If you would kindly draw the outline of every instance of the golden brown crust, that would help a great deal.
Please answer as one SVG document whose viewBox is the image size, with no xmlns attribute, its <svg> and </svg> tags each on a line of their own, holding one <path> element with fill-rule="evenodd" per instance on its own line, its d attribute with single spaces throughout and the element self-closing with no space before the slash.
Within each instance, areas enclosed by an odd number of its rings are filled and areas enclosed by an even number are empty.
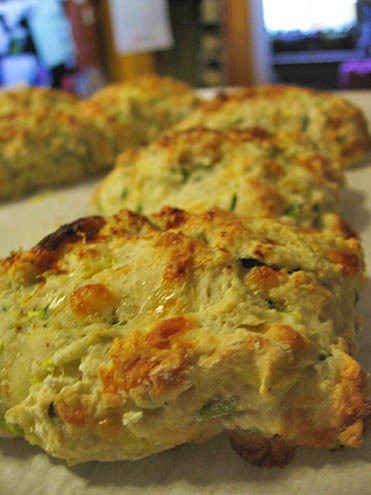
<svg viewBox="0 0 371 495">
<path fill-rule="evenodd" d="M 171 94 L 178 97 L 191 92 L 191 88 L 188 84 L 168 76 L 160 76 L 154 73 L 148 73 L 128 80 L 122 83 L 114 83 L 94 93 L 91 99 L 98 100 L 105 99 L 110 96 L 115 97 L 119 91 L 125 92 L 125 88 L 133 90 L 142 91 L 142 97 L 146 99 L 147 93 Z"/>
<path fill-rule="evenodd" d="M 72 310 L 75 314 L 82 318 L 85 318 L 89 316 L 97 316 L 104 312 L 112 312 L 115 306 L 115 297 L 109 289 L 104 284 L 88 284 L 78 289 L 71 294 L 70 298 L 70 302 Z"/>
<path fill-rule="evenodd" d="M 155 212 L 167 205 L 198 213 L 216 206 L 242 215 L 258 217 L 276 217 L 286 222 L 307 227 L 323 228 L 323 217 L 337 210 L 339 189 L 343 181 L 342 173 L 331 167 L 331 163 L 316 151 L 278 135 L 274 135 L 257 128 L 246 130 L 214 130 L 196 128 L 190 130 L 169 132 L 141 150 L 124 153 L 119 158 L 114 169 L 99 187 L 92 199 L 93 210 L 106 215 L 114 213 L 123 208 L 141 211 L 146 214 Z M 328 222 L 329 228 L 336 224 Z"/>
<path fill-rule="evenodd" d="M 340 376 L 340 383 L 343 393 L 341 398 L 334 389 L 333 400 L 333 406 L 338 412 L 342 430 L 339 435 L 339 439 L 341 443 L 354 447 L 360 446 L 362 442 L 361 436 L 363 431 L 364 420 L 371 412 L 371 404 L 363 394 L 367 386 L 366 382 L 367 380 L 366 374 L 354 360 L 349 359 L 347 364 Z"/>
<path fill-rule="evenodd" d="M 274 131 L 287 132 L 295 140 L 303 140 L 312 144 L 315 148 L 319 149 L 342 167 L 355 166 L 371 149 L 371 139 L 368 129 L 368 124 L 361 110 L 357 108 L 349 102 L 331 93 L 308 88 L 278 85 L 265 85 L 240 89 L 227 94 L 220 94 L 212 100 L 204 103 L 177 125 L 177 128 L 184 129 L 201 126 L 218 129 L 229 128 L 244 128 L 258 126 Z"/>
<path fill-rule="evenodd" d="M 57 409 L 58 414 L 62 419 L 65 422 L 74 427 L 81 429 L 85 427 L 88 423 L 89 419 L 89 413 L 88 409 L 84 406 L 79 398 L 75 396 L 73 402 L 70 401 L 66 403 L 61 400 L 58 402 Z"/>
<path fill-rule="evenodd" d="M 188 354 L 190 347 L 181 338 L 182 334 L 192 329 L 194 325 L 193 321 L 184 317 L 177 317 L 162 322 L 144 335 L 139 332 L 134 332 L 124 339 L 116 339 L 110 349 L 109 353 L 112 359 L 112 366 L 100 371 L 105 393 L 118 393 L 122 391 L 129 392 L 133 389 L 140 388 L 150 390 L 153 395 L 158 398 L 164 395 L 169 395 L 176 388 L 183 385 L 184 374 L 190 364 Z"/>
<path fill-rule="evenodd" d="M 308 344 L 304 338 L 290 326 L 286 325 L 273 325 L 266 331 L 265 335 L 273 339 L 278 342 L 285 344 L 289 346 L 293 352 L 299 351 L 305 348 Z"/>
<path fill-rule="evenodd" d="M 359 258 L 355 254 L 341 251 L 337 251 L 330 248 L 328 255 L 329 259 L 338 265 L 344 274 L 346 276 L 352 273 L 358 273 L 360 269 L 359 262 Z"/>
<path fill-rule="evenodd" d="M 90 460 L 136 459 L 188 441 L 201 441 L 228 429 L 260 434 L 254 441 L 234 441 L 242 455 L 264 465 L 283 465 L 292 457 L 292 445 L 333 449 L 341 444 L 356 446 L 362 442 L 363 420 L 369 415 L 371 405 L 367 398 L 364 372 L 349 354 L 354 351 L 359 320 L 353 301 L 363 282 L 363 262 L 359 241 L 291 227 L 271 219 L 249 219 L 216 209 L 200 215 L 169 208 L 147 218 L 126 210 L 106 219 L 98 217 L 83 219 L 59 230 L 30 251 L 15 254 L 0 264 L 0 304 L 3 312 L 0 327 L 3 349 L 0 354 L 1 410 L 6 425 L 18 425 L 28 440 L 73 463 Z M 14 360 L 14 352 L 24 357 Z"/>
<path fill-rule="evenodd" d="M 41 188 L 54 187 L 78 181 L 87 176 L 96 175 L 111 166 L 113 157 L 105 138 L 85 116 L 77 110 L 79 99 L 65 92 L 50 89 L 34 87 L 2 92 L 0 96 L 0 142 L 1 146 L 0 163 L 0 200 L 17 198 Z"/>
<path fill-rule="evenodd" d="M 358 234 L 350 225 L 345 219 L 336 214 L 329 213 L 324 215 L 323 220 L 323 224 L 326 229 L 330 230 L 336 234 L 348 239 L 353 238 L 358 238 Z"/>
<path fill-rule="evenodd" d="M 198 103 L 198 98 L 192 88 L 187 84 L 169 77 L 160 76 L 155 74 L 146 74 L 124 82 L 112 84 L 96 92 L 92 96 L 81 103 L 80 108 L 82 112 L 90 117 L 92 121 L 104 134 L 110 143 L 114 154 L 116 155 L 134 146 L 139 146 L 147 144 L 154 139 L 162 132 L 188 114 Z"/>
</svg>

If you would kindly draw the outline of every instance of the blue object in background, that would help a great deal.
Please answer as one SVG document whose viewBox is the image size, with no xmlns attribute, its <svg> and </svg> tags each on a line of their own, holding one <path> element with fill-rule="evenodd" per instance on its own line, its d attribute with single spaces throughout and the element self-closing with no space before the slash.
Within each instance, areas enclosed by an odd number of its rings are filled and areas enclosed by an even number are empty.
<svg viewBox="0 0 371 495">
<path fill-rule="evenodd" d="M 65 11 L 62 0 L 8 0 L 0 3 L 0 86 L 27 85 L 62 86 L 64 76 L 75 68 L 75 51 L 70 23 Z"/>
<path fill-rule="evenodd" d="M 39 0 L 33 2 L 28 17 L 28 21 L 32 38 L 35 45 L 38 57 L 45 66 L 52 68 L 64 64 L 71 67 L 75 65 L 74 45 L 72 35 L 71 27 L 63 6 L 61 0 Z"/>
</svg>

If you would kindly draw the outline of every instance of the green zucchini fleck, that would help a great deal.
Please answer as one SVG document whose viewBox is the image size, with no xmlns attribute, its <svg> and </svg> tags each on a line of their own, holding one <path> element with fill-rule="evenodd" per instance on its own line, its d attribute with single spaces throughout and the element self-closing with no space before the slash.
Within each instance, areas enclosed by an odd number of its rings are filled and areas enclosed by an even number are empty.
<svg viewBox="0 0 371 495">
<path fill-rule="evenodd" d="M 191 173 L 190 170 L 183 167 L 182 166 L 181 171 L 183 178 L 183 182 L 186 182 L 189 177 Z"/>
<path fill-rule="evenodd" d="M 127 320 L 122 320 L 124 321 L 117 321 L 111 324 L 112 328 L 115 328 L 123 326 L 127 324 Z"/>
<path fill-rule="evenodd" d="M 125 187 L 122 191 L 120 196 L 121 200 L 125 200 L 127 198 L 128 194 L 128 189 L 126 188 Z"/>
<path fill-rule="evenodd" d="M 236 412 L 236 405 L 233 399 L 225 400 L 219 400 L 211 401 L 205 404 L 196 414 L 202 419 L 209 419 L 222 416 L 231 414 Z"/>
<path fill-rule="evenodd" d="M 301 126 L 301 132 L 307 131 L 306 130 L 309 124 L 309 118 L 310 117 L 306 116 L 302 119 Z"/>
<path fill-rule="evenodd" d="M 232 121 L 231 126 L 232 128 L 241 124 L 244 122 L 244 118 L 242 116 L 238 116 Z"/>
<path fill-rule="evenodd" d="M 138 204 L 137 207 L 137 213 L 141 214 L 143 212 L 143 208 L 142 204 Z"/>
<path fill-rule="evenodd" d="M 234 211 L 238 200 L 238 197 L 236 193 L 232 196 L 230 207 L 230 210 L 233 211 Z"/>
<path fill-rule="evenodd" d="M 325 361 L 328 357 L 332 357 L 332 353 L 331 352 L 329 353 L 321 353 L 319 356 L 319 360 L 321 361 Z"/>
<path fill-rule="evenodd" d="M 50 419 L 57 417 L 57 414 L 55 409 L 54 404 L 52 401 L 49 405 L 47 413 L 49 418 L 52 418 Z"/>
<path fill-rule="evenodd" d="M 276 307 L 273 301 L 269 298 L 267 299 L 266 300 L 266 301 L 268 305 L 269 308 L 272 309 L 276 309 Z"/>
<path fill-rule="evenodd" d="M 288 216 L 296 221 L 300 216 L 302 208 L 302 203 L 298 203 L 293 205 L 292 205 L 287 208 L 283 211 L 283 215 Z"/>
<path fill-rule="evenodd" d="M 44 320 L 47 318 L 47 314 L 49 306 L 49 304 L 43 308 L 39 310 L 35 310 L 31 311 L 28 312 L 27 316 L 31 318 L 32 317 L 37 317 Z"/>
</svg>

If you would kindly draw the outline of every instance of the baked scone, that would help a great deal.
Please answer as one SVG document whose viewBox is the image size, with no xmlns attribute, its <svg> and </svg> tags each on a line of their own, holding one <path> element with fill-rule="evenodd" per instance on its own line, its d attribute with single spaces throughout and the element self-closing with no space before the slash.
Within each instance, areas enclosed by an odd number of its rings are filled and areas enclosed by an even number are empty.
<svg viewBox="0 0 371 495">
<path fill-rule="evenodd" d="M 363 281 L 363 262 L 359 241 L 289 226 L 272 219 L 244 219 L 218 209 L 199 216 L 168 208 L 148 218 L 125 210 L 109 218 L 89 217 L 64 226 L 29 251 L 15 253 L 0 263 L 0 406 L 3 432 L 15 433 L 71 464 L 92 460 L 136 459 L 188 442 L 202 442 L 224 430 L 231 431 L 234 447 L 245 457 L 258 463 L 283 465 L 291 459 L 294 447 L 336 448 L 339 444 L 357 447 L 362 443 L 363 420 L 371 411 L 365 393 L 366 375 L 353 358 L 360 321 L 355 306 Z M 255 457 L 247 451 L 254 441 Z"/>
<path fill-rule="evenodd" d="M 356 165 L 371 149 L 371 140 L 366 120 L 360 109 L 344 99 L 331 93 L 312 89 L 292 86 L 270 85 L 265 85 L 241 89 L 228 94 L 219 95 L 212 100 L 203 104 L 196 109 L 177 126 L 178 129 L 187 129 L 197 126 L 202 126 L 215 129 L 245 128 L 259 126 L 271 131 L 287 132 L 295 140 L 301 140 L 309 143 L 334 161 L 341 167 L 348 167 Z"/>
<path fill-rule="evenodd" d="M 226 210 L 233 210 L 236 214 L 260 217 L 277 217 L 287 222 L 307 227 L 324 228 L 327 218 L 325 214 L 336 211 L 338 207 L 339 188 L 343 181 L 342 173 L 332 168 L 327 158 L 308 147 L 260 129 L 220 131 L 198 128 L 187 131 L 174 131 L 162 136 L 145 148 L 129 150 L 118 158 L 114 168 L 99 187 L 92 198 L 93 211 L 100 214 L 109 215 L 126 208 L 146 214 L 158 211 L 162 206 L 169 205 L 197 213 L 216 206 Z"/>
<path fill-rule="evenodd" d="M 196 92 L 187 84 L 169 77 L 165 77 L 154 74 L 146 74 L 122 83 L 112 84 L 93 94 L 90 98 L 83 101 L 80 106 L 81 111 L 89 116 L 92 121 L 108 139 L 115 154 L 126 150 L 130 147 L 147 144 L 154 139 L 162 132 L 186 116 L 199 102 Z"/>
<path fill-rule="evenodd" d="M 90 123 L 88 118 L 77 111 L 78 99 L 73 95 L 57 90 L 35 87 L 8 91 L 0 93 L 0 200 L 19 198 L 40 188 L 59 186 L 74 182 L 84 177 L 95 175 L 113 165 L 113 156 L 104 136 Z"/>
</svg>

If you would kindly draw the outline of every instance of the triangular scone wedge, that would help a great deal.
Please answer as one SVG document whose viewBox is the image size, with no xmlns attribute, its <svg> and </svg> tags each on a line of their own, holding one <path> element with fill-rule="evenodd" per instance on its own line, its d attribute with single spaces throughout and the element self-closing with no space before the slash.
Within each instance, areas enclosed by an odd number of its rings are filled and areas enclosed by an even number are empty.
<svg viewBox="0 0 371 495">
<path fill-rule="evenodd" d="M 186 442 L 201 442 L 223 431 L 234 432 L 234 447 L 245 457 L 253 460 L 241 446 L 241 433 L 263 437 L 261 463 L 283 465 L 291 459 L 294 446 L 334 448 L 342 444 L 357 447 L 362 441 L 363 420 L 371 411 L 366 395 L 366 375 L 354 359 L 361 319 L 355 307 L 365 276 L 359 241 L 286 225 L 271 219 L 245 219 L 216 209 L 200 216 L 168 208 L 148 218 L 124 210 L 111 218 L 90 217 L 62 227 L 28 252 L 16 253 L 1 263 L 0 289 L 1 337 L 0 369 L 2 429 L 18 434 L 71 464 L 92 460 L 138 459 Z"/>
</svg>

